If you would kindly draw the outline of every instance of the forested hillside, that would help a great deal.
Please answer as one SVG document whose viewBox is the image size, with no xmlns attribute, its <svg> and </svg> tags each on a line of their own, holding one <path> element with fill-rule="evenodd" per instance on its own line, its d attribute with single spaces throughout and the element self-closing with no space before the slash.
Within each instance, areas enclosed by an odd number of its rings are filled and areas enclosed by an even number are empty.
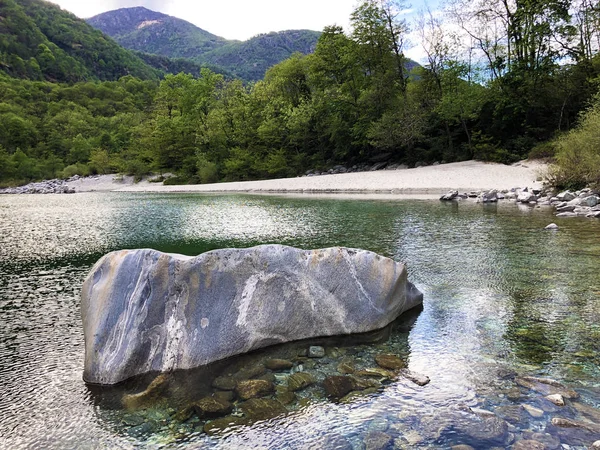
<svg viewBox="0 0 600 450">
<path fill-rule="evenodd" d="M 218 72 L 231 74 L 247 81 L 257 81 L 263 78 L 267 69 L 291 56 L 295 52 L 308 54 L 314 51 L 320 32 L 307 30 L 294 30 L 261 34 L 243 42 L 225 39 L 212 34 L 186 21 L 140 7 L 110 11 L 88 19 L 88 23 L 112 37 L 120 44 L 126 48 L 144 53 L 158 55 L 170 58 L 186 58 Z"/>
<path fill-rule="evenodd" d="M 115 80 L 122 76 L 131 75 L 145 79 L 158 79 L 159 73 L 147 65 L 139 58 L 72 14 L 62 10 L 54 4 L 41 0 L 0 0 L 0 70 L 12 76 L 34 80 L 45 80 L 63 82 L 72 82 L 88 80 Z"/>
<path fill-rule="evenodd" d="M 119 44 L 128 49 L 174 58 L 195 58 L 202 54 L 223 46 L 230 42 L 223 38 L 212 34 L 184 20 L 170 16 L 141 7 L 125 8 L 100 14 L 87 20 L 89 24 L 115 39 Z"/>
<path fill-rule="evenodd" d="M 235 41 L 195 57 L 194 60 L 213 67 L 219 67 L 246 81 L 257 81 L 262 79 L 269 68 L 288 58 L 294 53 L 298 52 L 305 55 L 314 52 L 321 32 L 306 30 L 290 30 L 259 35 L 243 42 Z"/>
<path fill-rule="evenodd" d="M 599 26 L 597 5 L 586 2 L 538 2 L 536 7 L 518 4 L 512 11 L 491 0 L 456 0 L 446 15 L 453 27 L 444 26 L 434 14 L 413 25 L 419 32 L 430 63 L 409 73 L 403 45 L 408 28 L 391 3 L 364 0 L 351 15 L 351 33 L 336 26 L 325 28 L 312 55 L 297 54 L 269 69 L 264 79 L 250 86 L 203 68 L 198 78 L 187 74 L 169 75 L 160 83 L 127 76 L 115 82 L 78 83 L 73 85 L 25 81 L 5 76 L 0 79 L 0 181 L 14 184 L 35 178 L 118 171 L 139 175 L 154 172 L 175 172 L 180 182 L 205 182 L 299 175 L 308 169 L 372 161 L 415 163 L 472 159 L 512 162 L 531 154 L 550 157 L 557 151 L 565 168 L 585 163 L 585 177 L 558 172 L 558 183 L 574 186 L 600 177 L 587 168 L 590 161 L 600 161 L 596 130 L 598 105 L 585 115 L 580 127 L 574 131 L 582 112 L 592 104 L 600 86 Z M 470 39 L 448 33 L 460 28 Z"/>
</svg>

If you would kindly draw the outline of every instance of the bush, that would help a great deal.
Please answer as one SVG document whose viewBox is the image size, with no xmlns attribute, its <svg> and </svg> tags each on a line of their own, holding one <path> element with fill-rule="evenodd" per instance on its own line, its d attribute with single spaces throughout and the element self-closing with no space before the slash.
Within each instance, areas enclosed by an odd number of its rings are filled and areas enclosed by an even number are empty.
<svg viewBox="0 0 600 450">
<path fill-rule="evenodd" d="M 134 176 L 135 183 L 141 181 L 144 176 L 150 174 L 150 169 L 148 165 L 142 161 L 138 160 L 127 160 L 123 165 L 124 172 L 128 175 Z"/>
<path fill-rule="evenodd" d="M 216 164 L 210 161 L 203 155 L 199 154 L 197 158 L 197 171 L 199 179 L 201 184 L 216 183 L 219 178 L 218 173 L 218 169 Z"/>
<path fill-rule="evenodd" d="M 80 163 L 76 163 L 68 166 L 63 169 L 62 173 L 61 178 L 66 179 L 70 178 L 75 175 L 83 176 L 87 176 L 90 174 L 90 170 L 88 166 L 84 164 Z"/>
<path fill-rule="evenodd" d="M 552 141 L 540 143 L 533 147 L 528 156 L 528 159 L 550 159 L 554 157 L 557 151 L 556 142 Z"/>
<path fill-rule="evenodd" d="M 558 188 L 577 188 L 588 186 L 600 189 L 600 93 L 596 98 L 592 107 L 582 114 L 579 126 L 556 141 L 556 165 L 549 177 L 549 182 Z"/>
</svg>

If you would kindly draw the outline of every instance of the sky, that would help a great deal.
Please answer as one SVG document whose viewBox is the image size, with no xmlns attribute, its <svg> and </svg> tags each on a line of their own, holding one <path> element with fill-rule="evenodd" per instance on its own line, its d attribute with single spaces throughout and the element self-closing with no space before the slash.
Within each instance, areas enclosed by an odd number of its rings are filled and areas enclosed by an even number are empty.
<svg viewBox="0 0 600 450">
<path fill-rule="evenodd" d="M 213 0 L 86 0 L 50 0 L 81 18 L 88 18 L 103 12 L 126 7 L 141 6 L 186 20 L 209 32 L 228 39 L 246 40 L 257 34 L 294 29 L 308 29 L 320 31 L 326 26 L 336 24 L 348 30 L 350 15 L 357 3 L 357 0 L 304 0 L 300 1 L 268 0 L 226 0 L 221 2 Z M 407 18 L 423 7 L 425 0 L 415 0 L 408 11 Z M 412 49 L 407 50 L 407 56 L 417 60 L 421 58 L 418 46 L 414 45 Z M 438 0 L 429 0 L 429 5 L 437 4 Z"/>
</svg>

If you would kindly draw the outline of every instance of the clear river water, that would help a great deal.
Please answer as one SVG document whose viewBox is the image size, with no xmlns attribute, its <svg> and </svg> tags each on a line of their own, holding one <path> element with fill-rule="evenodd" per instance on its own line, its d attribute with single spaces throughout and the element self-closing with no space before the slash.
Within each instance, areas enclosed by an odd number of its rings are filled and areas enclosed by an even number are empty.
<svg viewBox="0 0 600 450">
<path fill-rule="evenodd" d="M 350 449 L 417 448 L 450 448 L 461 443 L 476 448 L 588 448 L 600 435 L 600 221 L 591 219 L 556 219 L 550 210 L 512 204 L 484 205 L 467 202 L 445 204 L 434 200 L 394 200 L 235 195 L 88 194 L 65 196 L 0 196 L 0 449 L 193 448 L 346 448 Z M 410 278 L 424 294 L 424 307 L 421 313 L 378 335 L 290 344 L 262 351 L 203 370 L 173 375 L 169 388 L 143 408 L 123 408 L 122 397 L 143 390 L 151 380 L 139 379 L 115 388 L 90 387 L 82 381 L 84 347 L 79 308 L 80 286 L 94 263 L 106 252 L 124 248 L 149 248 L 190 255 L 225 247 L 247 247 L 265 243 L 280 243 L 307 249 L 340 246 L 368 249 L 407 263 Z M 219 391 L 234 404 L 227 424 L 202 417 L 183 411 L 185 404 L 216 392 L 214 377 L 240 379 L 260 377 L 273 383 L 286 411 L 252 418 L 230 391 Z M 376 376 L 365 386 L 340 400 L 327 398 L 321 384 L 327 376 L 378 369 L 374 359 L 379 353 L 399 356 L 411 371 L 428 376 L 432 382 L 422 387 L 403 377 Z M 282 397 L 289 376 L 295 372 L 310 373 L 314 384 Z M 263 362 L 275 357 L 294 363 L 286 370 L 265 370 Z M 306 348 L 314 343 L 326 348 L 323 358 L 306 358 Z M 566 406 L 557 406 L 544 397 L 558 390 L 565 393 Z M 561 226 L 557 233 L 543 230 L 552 221 Z M 561 384 L 552 385 L 527 377 L 550 378 Z M 572 420 L 579 426 L 563 427 L 556 419 Z"/>
</svg>

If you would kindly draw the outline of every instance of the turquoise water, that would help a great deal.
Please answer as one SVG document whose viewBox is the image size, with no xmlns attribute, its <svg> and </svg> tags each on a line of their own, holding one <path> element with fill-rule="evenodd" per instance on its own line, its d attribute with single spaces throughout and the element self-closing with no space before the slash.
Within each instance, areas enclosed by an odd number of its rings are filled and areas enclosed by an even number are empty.
<svg viewBox="0 0 600 450">
<path fill-rule="evenodd" d="M 0 448 L 194 448 L 200 446 L 229 448 L 364 448 L 376 436 L 388 435 L 390 448 L 445 448 L 465 442 L 476 448 L 505 447 L 537 431 L 578 449 L 595 436 L 566 435 L 548 424 L 554 416 L 581 420 L 579 404 L 595 407 L 600 404 L 599 344 L 600 340 L 600 221 L 585 219 L 555 219 L 548 210 L 513 205 L 443 204 L 437 201 L 328 199 L 235 195 L 80 194 L 69 196 L 2 196 L 0 200 Z M 368 368 L 377 353 L 394 353 L 404 358 L 411 370 L 431 377 L 431 383 L 421 388 L 405 380 L 385 381 L 375 391 L 347 403 L 327 401 L 318 383 L 299 394 L 288 415 L 240 426 L 209 436 L 197 420 L 179 422 L 172 418 L 179 405 L 173 398 L 146 412 L 123 412 L 118 400 L 124 391 L 90 389 L 82 382 L 83 348 L 78 296 L 81 284 L 96 259 L 113 249 L 146 247 L 191 255 L 223 247 L 246 247 L 265 243 L 280 243 L 305 248 L 344 246 L 365 248 L 407 263 L 410 278 L 425 294 L 425 305 L 411 330 L 395 330 L 388 338 L 374 343 L 324 342 L 328 355 L 320 361 L 295 360 L 319 380 L 334 373 L 340 360 L 351 360 L 358 368 Z M 514 375 L 550 377 L 577 391 L 582 398 L 560 409 L 546 405 L 538 393 L 516 386 Z M 496 442 L 464 431 L 465 407 L 484 409 L 509 420 L 507 435 Z M 529 405 L 544 411 L 541 417 L 522 414 L 516 419 L 506 416 L 507 409 Z M 199 374 L 183 374 L 174 384 L 180 392 Z M 252 364 L 270 355 L 260 354 L 234 363 L 239 367 Z M 300 351 L 294 346 L 272 350 L 291 358 Z M 543 230 L 552 221 L 560 226 L 558 233 Z M 130 393 L 143 388 L 141 384 L 124 388 Z"/>
</svg>

